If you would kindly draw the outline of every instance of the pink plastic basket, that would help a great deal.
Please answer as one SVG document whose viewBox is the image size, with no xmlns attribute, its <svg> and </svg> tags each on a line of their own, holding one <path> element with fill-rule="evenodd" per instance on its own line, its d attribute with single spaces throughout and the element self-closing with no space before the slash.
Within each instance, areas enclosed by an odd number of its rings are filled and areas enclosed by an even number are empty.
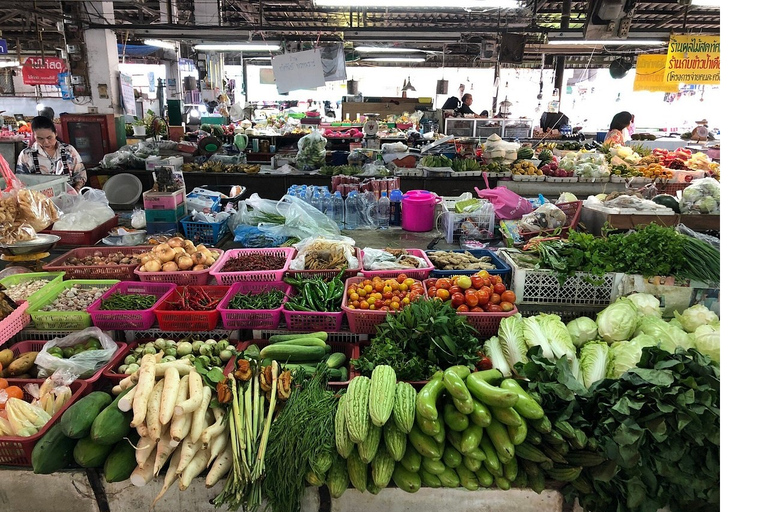
<svg viewBox="0 0 768 512">
<path fill-rule="evenodd" d="M 420 249 L 405 249 L 408 254 L 424 259 L 427 263 L 427 267 L 415 269 L 381 270 L 366 270 L 362 261 L 364 258 L 364 250 L 360 252 L 362 272 L 363 277 L 370 278 L 376 276 L 384 278 L 392 278 L 402 274 L 414 279 L 420 280 L 424 280 L 428 278 L 430 273 L 435 267 L 429 259 L 424 251 Z"/>
<path fill-rule="evenodd" d="M 21 303 L 17 309 L 0 321 L 0 346 L 7 342 L 30 323 L 31 318 L 27 311 L 29 303 L 25 301 Z"/>
<path fill-rule="evenodd" d="M 458 315 L 467 317 L 467 322 L 478 330 L 479 336 L 489 338 L 498 334 L 500 323 L 503 319 L 514 315 L 518 313 L 516 305 L 511 311 L 507 312 L 457 312 Z"/>
<path fill-rule="evenodd" d="M 343 269 L 313 270 L 293 270 L 289 269 L 285 271 L 287 275 L 292 277 L 298 275 L 309 278 L 309 277 L 322 276 L 323 278 L 332 279 L 340 273 Z M 343 274 L 341 278 L 344 279 L 357 276 L 362 270 L 362 257 L 360 248 L 355 248 L 355 253 L 358 260 L 358 265 L 354 268 L 350 268 L 344 269 Z"/>
<path fill-rule="evenodd" d="M 134 270 L 135 275 L 143 282 L 173 283 L 177 285 L 207 285 L 211 280 L 210 272 L 216 264 L 217 263 L 205 270 L 195 271 L 157 272 L 143 272 L 139 271 L 140 266 Z M 211 252 L 220 253 L 217 262 L 224 257 L 224 251 L 218 249 L 210 248 Z"/>
<path fill-rule="evenodd" d="M 154 325 L 156 318 L 155 311 L 161 302 L 171 295 L 176 288 L 175 283 L 153 283 L 129 281 L 125 281 L 116 284 L 105 293 L 87 309 L 94 325 L 102 329 L 137 330 L 143 330 L 148 329 Z M 143 310 L 116 310 L 105 311 L 100 309 L 103 300 L 117 292 L 127 294 L 156 295 L 157 299 L 155 303 L 151 308 Z"/>
<path fill-rule="evenodd" d="M 91 377 L 78 379 L 86 384 L 86 392 L 91 391 L 100 378 L 102 373 L 113 361 L 124 358 L 126 354 L 128 345 L 123 342 L 116 342 L 117 349 L 110 360 L 105 363 L 102 367 L 97 369 Z M 29 340 L 18 342 L 9 347 L 14 353 L 14 358 L 26 353 L 33 352 L 40 352 L 49 340 Z M 45 379 L 31 379 L 30 380 L 42 383 Z"/>
<path fill-rule="evenodd" d="M 339 312 L 310 312 L 290 311 L 284 308 L 283 315 L 286 320 L 286 326 L 288 330 L 295 331 L 341 331 L 343 322 L 345 314 L 343 310 Z"/>
<path fill-rule="evenodd" d="M 286 294 L 283 305 L 292 291 L 292 287 L 285 283 L 239 282 L 233 284 L 226 295 L 219 304 L 217 308 L 221 316 L 223 327 L 227 329 L 278 329 L 284 308 L 282 304 L 279 308 L 270 310 L 241 310 L 229 308 L 229 303 L 233 297 L 239 293 L 252 293 L 257 294 L 266 290 L 275 289 L 282 291 Z"/>
<path fill-rule="evenodd" d="M 210 269 L 210 275 L 213 276 L 220 285 L 229 285 L 238 282 L 245 282 L 250 281 L 272 283 L 277 283 L 282 281 L 283 276 L 288 268 L 292 257 L 296 254 L 296 249 L 289 247 L 283 247 L 279 248 L 231 249 L 225 252 Z M 221 270 L 228 260 L 236 258 L 245 254 L 260 254 L 272 256 L 281 256 L 285 257 L 285 262 L 281 269 L 255 271 L 235 272 L 222 272 Z"/>
</svg>

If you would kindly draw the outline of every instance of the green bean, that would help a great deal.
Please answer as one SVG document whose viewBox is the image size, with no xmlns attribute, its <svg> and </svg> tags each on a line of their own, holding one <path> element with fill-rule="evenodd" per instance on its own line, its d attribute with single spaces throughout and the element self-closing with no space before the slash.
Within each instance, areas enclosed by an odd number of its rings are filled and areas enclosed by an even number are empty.
<svg viewBox="0 0 768 512">
<path fill-rule="evenodd" d="M 249 293 L 238 293 L 233 296 L 228 305 L 228 309 L 248 310 L 265 309 L 277 309 L 281 304 L 285 296 L 283 291 L 274 289 L 257 293 L 247 292 Z"/>
<path fill-rule="evenodd" d="M 124 294 L 117 292 L 102 300 L 100 310 L 139 310 L 150 309 L 157 301 L 157 297 L 154 295 L 130 294 Z"/>
</svg>

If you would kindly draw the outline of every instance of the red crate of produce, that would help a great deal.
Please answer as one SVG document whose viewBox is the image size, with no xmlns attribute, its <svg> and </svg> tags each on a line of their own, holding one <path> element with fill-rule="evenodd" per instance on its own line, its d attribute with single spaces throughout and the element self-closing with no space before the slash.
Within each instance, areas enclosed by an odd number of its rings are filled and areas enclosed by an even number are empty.
<svg viewBox="0 0 768 512">
<path fill-rule="evenodd" d="M 356 267 L 343 269 L 339 268 L 335 269 L 311 270 L 295 270 L 290 268 L 286 270 L 286 275 L 293 277 L 298 276 L 305 278 L 320 276 L 328 279 L 332 279 L 344 270 L 341 278 L 344 279 L 357 276 L 362 270 L 362 257 L 360 248 L 355 248 L 355 253 L 358 263 Z"/>
<path fill-rule="evenodd" d="M 112 255 L 120 253 L 129 258 L 133 255 L 139 255 L 151 250 L 151 246 L 107 247 L 82 247 L 73 249 L 54 259 L 42 268 L 47 272 L 61 271 L 65 273 L 64 279 L 105 279 L 130 280 L 134 279 L 134 270 L 140 266 L 140 262 L 125 264 L 103 264 L 75 265 L 70 263 L 73 259 L 90 261 L 94 258 L 108 258 Z"/>
<path fill-rule="evenodd" d="M 424 251 L 420 249 L 404 249 L 407 253 L 427 261 L 427 266 L 422 268 L 417 268 L 382 270 L 367 270 L 363 262 L 361 262 L 361 272 L 364 277 L 370 278 L 376 276 L 384 278 L 396 277 L 401 274 L 414 279 L 421 280 L 427 279 L 435 267 L 429 259 Z M 361 249 L 360 256 L 364 261 L 365 251 Z"/>
<path fill-rule="evenodd" d="M 166 331 L 210 331 L 215 329 L 219 322 L 220 314 L 217 308 L 218 302 L 210 309 L 200 310 L 174 309 L 173 304 L 183 304 L 184 302 L 204 300 L 204 294 L 213 301 L 220 301 L 229 293 L 230 286 L 179 286 L 158 305 L 154 312 L 160 329 Z"/>
<path fill-rule="evenodd" d="M 572 202 L 558 203 L 555 205 L 565 213 L 566 217 L 566 224 L 560 228 L 550 229 L 535 232 L 525 231 L 521 229 L 519 233 L 523 240 L 528 240 L 531 238 L 539 236 L 557 236 L 561 238 L 567 238 L 569 230 L 576 229 L 579 221 L 580 214 L 582 207 L 582 201 L 574 201 Z"/>
<path fill-rule="evenodd" d="M 128 281 L 124 281 L 114 285 L 97 300 L 86 309 L 94 325 L 102 329 L 137 330 L 143 330 L 148 329 L 154 325 L 156 318 L 155 311 L 160 303 L 175 290 L 176 285 L 172 283 L 159 283 Z M 102 310 L 101 305 L 107 298 L 117 293 L 135 295 L 153 295 L 157 298 L 150 308 L 138 310 Z"/>
<path fill-rule="evenodd" d="M 229 285 L 239 282 L 252 281 L 272 283 L 281 282 L 284 275 L 296 250 L 290 247 L 275 248 L 231 249 L 226 251 L 214 264 L 210 269 L 210 273 L 220 285 Z M 253 258 L 265 257 L 270 258 L 284 258 L 285 260 L 279 268 L 260 270 L 238 271 L 224 271 L 229 261 L 240 257 Z"/>
<path fill-rule="evenodd" d="M 349 293 L 350 287 L 364 282 L 370 278 L 364 277 L 351 277 L 346 280 L 342 306 L 343 311 L 345 312 L 350 331 L 357 334 L 367 334 L 372 335 L 377 333 L 377 326 L 385 321 L 388 313 L 396 314 L 400 308 L 390 311 L 378 309 L 365 309 L 350 307 L 350 300 Z M 422 284 L 423 290 L 426 290 L 421 281 L 417 281 Z"/>
<path fill-rule="evenodd" d="M 458 312 L 456 314 L 467 317 L 467 322 L 478 330 L 479 335 L 478 337 L 482 339 L 489 338 L 498 334 L 499 327 L 501 320 L 507 317 L 512 316 L 518 313 L 516 305 L 511 311 L 505 312 Z"/>
<path fill-rule="evenodd" d="M 140 265 L 134 269 L 134 274 L 143 282 L 174 283 L 179 286 L 184 285 L 197 285 L 201 286 L 209 284 L 211 280 L 210 271 L 214 268 L 215 264 L 206 269 L 197 271 L 191 270 L 167 272 L 154 272 L 140 271 Z M 223 257 L 224 251 L 210 247 L 210 251 L 220 254 L 217 262 Z"/>
<path fill-rule="evenodd" d="M 31 316 L 27 313 L 28 303 L 25 301 L 9 315 L 0 321 L 0 347 L 2 345 L 12 338 L 29 324 L 31 320 Z"/>
<path fill-rule="evenodd" d="M 230 286 L 227 294 L 217 306 L 225 329 L 278 329 L 284 309 L 283 305 L 292 291 L 292 287 L 284 282 L 277 283 L 257 282 L 238 282 Z M 274 289 L 285 293 L 285 297 L 279 308 L 273 309 L 255 309 L 251 310 L 241 309 L 234 309 L 230 307 L 230 302 L 238 293 L 249 294 L 256 294 Z"/>
<path fill-rule="evenodd" d="M 37 433 L 29 437 L 7 436 L 0 436 L 0 465 L 32 467 L 32 452 L 37 443 L 61 417 L 67 409 L 78 400 L 88 391 L 85 381 L 75 380 L 69 385 L 73 395 L 51 418 Z M 29 402 L 34 398 L 23 388 L 28 384 L 39 384 L 43 381 L 24 379 L 13 380 L 14 385 L 18 386 L 24 390 L 24 400 Z"/>
<path fill-rule="evenodd" d="M 94 387 L 106 367 L 115 360 L 125 357 L 127 350 L 127 343 L 121 342 L 116 342 L 117 348 L 111 358 L 107 361 L 90 376 L 86 377 L 80 376 L 79 380 L 86 384 L 86 392 L 90 392 Z M 13 351 L 15 358 L 23 354 L 31 352 L 40 352 L 49 340 L 28 340 L 18 342 L 7 348 Z M 39 379 L 26 379 L 28 380 L 41 383 L 46 379 L 41 378 Z M 19 379 L 9 377 L 9 382 L 13 382 Z"/>
<path fill-rule="evenodd" d="M 85 231 L 71 231 L 47 229 L 40 232 L 46 234 L 52 234 L 61 237 L 57 244 L 60 246 L 93 246 L 97 244 L 108 235 L 110 230 L 118 225 L 119 218 L 117 214 L 114 217 L 91 230 Z"/>
</svg>

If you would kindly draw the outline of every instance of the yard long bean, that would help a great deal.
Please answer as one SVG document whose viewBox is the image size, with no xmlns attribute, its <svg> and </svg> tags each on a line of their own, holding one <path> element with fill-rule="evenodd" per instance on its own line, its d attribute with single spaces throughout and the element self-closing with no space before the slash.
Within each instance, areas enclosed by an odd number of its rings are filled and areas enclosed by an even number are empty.
<svg viewBox="0 0 768 512">
<path fill-rule="evenodd" d="M 102 301 L 100 309 L 103 310 L 142 310 L 151 308 L 157 301 L 157 297 L 154 295 L 132 294 L 124 294 L 117 292 L 112 294 Z"/>
<path fill-rule="evenodd" d="M 273 289 L 257 293 L 248 292 L 235 294 L 229 302 L 228 309 L 247 310 L 260 310 L 275 309 L 279 307 L 285 296 L 284 291 Z"/>
</svg>

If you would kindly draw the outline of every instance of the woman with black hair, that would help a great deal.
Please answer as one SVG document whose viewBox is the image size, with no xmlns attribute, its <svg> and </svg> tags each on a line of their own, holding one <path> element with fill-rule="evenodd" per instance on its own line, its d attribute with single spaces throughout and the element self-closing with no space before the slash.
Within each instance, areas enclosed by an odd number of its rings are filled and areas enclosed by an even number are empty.
<svg viewBox="0 0 768 512">
<path fill-rule="evenodd" d="M 618 113 L 614 116 L 610 125 L 609 130 L 605 138 L 604 143 L 609 143 L 612 145 L 624 145 L 626 141 L 624 130 L 628 128 L 634 120 L 634 116 L 629 112 L 623 111 Z"/>
<path fill-rule="evenodd" d="M 17 160 L 16 173 L 21 174 L 67 175 L 71 186 L 77 190 L 84 186 L 87 178 L 86 169 L 78 152 L 74 147 L 58 140 L 56 134 L 56 127 L 52 120 L 45 116 L 35 116 L 30 123 L 34 135 L 35 141 L 32 145 L 21 152 Z"/>
</svg>

